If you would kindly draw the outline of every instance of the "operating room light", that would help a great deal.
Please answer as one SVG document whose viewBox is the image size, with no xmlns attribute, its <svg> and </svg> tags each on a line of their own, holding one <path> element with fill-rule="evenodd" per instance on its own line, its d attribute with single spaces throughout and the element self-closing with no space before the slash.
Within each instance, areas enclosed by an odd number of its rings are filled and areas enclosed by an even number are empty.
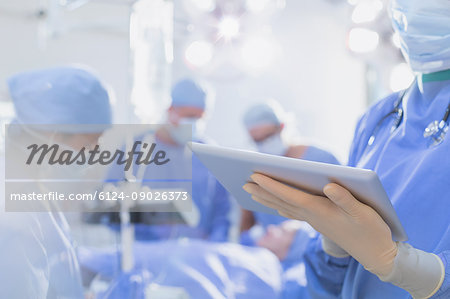
<svg viewBox="0 0 450 299">
<path fill-rule="evenodd" d="M 383 7 L 383 3 L 379 0 L 365 0 L 367 1 L 362 1 L 356 5 L 353 11 L 352 16 L 352 21 L 355 23 L 361 23 L 370 22 L 374 20 L 382 9 Z"/>
<path fill-rule="evenodd" d="M 393 68 L 390 75 L 390 87 L 393 92 L 396 92 L 405 89 L 412 83 L 414 79 L 414 75 L 407 63 L 400 63 Z"/>
<path fill-rule="evenodd" d="M 239 20 L 235 17 L 231 16 L 224 16 L 220 21 L 218 25 L 219 36 L 223 37 L 228 40 L 233 38 L 237 36 L 239 34 L 240 26 Z"/>
<path fill-rule="evenodd" d="M 377 32 L 368 29 L 362 28 L 354 28 L 349 32 L 348 39 L 348 46 L 351 51 L 358 53 L 365 53 L 370 52 L 376 49 L 379 43 L 379 36 Z"/>
<path fill-rule="evenodd" d="M 195 41 L 190 44 L 187 48 L 185 52 L 185 57 L 187 62 L 191 65 L 195 67 L 200 67 L 204 66 L 211 61 L 213 54 L 213 46 L 210 42 L 199 40 L 201 41 Z"/>
</svg>

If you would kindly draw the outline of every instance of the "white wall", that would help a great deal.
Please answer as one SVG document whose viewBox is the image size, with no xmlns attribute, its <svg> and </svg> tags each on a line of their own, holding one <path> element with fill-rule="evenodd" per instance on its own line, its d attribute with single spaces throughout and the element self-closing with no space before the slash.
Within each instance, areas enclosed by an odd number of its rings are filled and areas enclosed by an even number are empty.
<svg viewBox="0 0 450 299">
<path fill-rule="evenodd" d="M 356 122 L 365 108 L 365 97 L 364 68 L 363 64 L 351 57 L 345 48 L 348 12 L 345 5 L 336 6 L 325 1 L 287 0 L 287 5 L 281 15 L 276 18 L 272 25 L 274 36 L 281 42 L 282 52 L 281 59 L 268 71 L 259 77 L 241 76 L 233 80 L 208 80 L 216 89 L 217 96 L 214 111 L 210 118 L 207 133 L 219 143 L 226 146 L 247 148 L 252 146 L 242 124 L 242 116 L 247 107 L 256 101 L 270 97 L 277 99 L 287 111 L 293 115 L 294 125 L 305 143 L 312 142 L 332 151 L 342 162 L 346 161 Z M 174 77 L 189 74 L 180 58 L 175 57 Z M 184 39 L 180 37 L 174 42 L 180 46 Z"/>
<path fill-rule="evenodd" d="M 48 39 L 45 46 L 45 40 L 39 40 L 39 34 L 40 24 L 39 19 L 34 16 L 38 8 L 38 0 L 0 0 L 0 82 L 0 90 L 5 89 L 4 82 L 6 78 L 17 72 L 35 68 L 64 65 L 74 63 L 88 65 L 97 71 L 102 79 L 106 81 L 114 90 L 117 98 L 115 118 L 118 122 L 123 122 L 123 114 L 118 112 L 123 111 L 123 106 L 128 100 L 129 83 L 128 78 L 128 5 L 93 3 L 63 15 L 64 21 L 60 29 L 64 32 L 59 36 Z M 111 24 L 118 29 L 112 29 Z"/>
</svg>

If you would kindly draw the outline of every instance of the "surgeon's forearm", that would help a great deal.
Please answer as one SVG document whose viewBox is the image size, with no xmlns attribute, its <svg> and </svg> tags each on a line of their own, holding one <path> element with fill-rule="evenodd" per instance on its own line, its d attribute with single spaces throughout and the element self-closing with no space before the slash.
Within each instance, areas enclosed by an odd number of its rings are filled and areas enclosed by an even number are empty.
<svg viewBox="0 0 450 299">
<path fill-rule="evenodd" d="M 435 294 L 440 288 L 444 280 L 445 274 L 444 265 L 442 261 L 437 255 L 414 248 L 408 244 L 404 243 L 398 243 L 398 252 L 396 257 L 395 257 L 393 269 L 390 274 L 378 277 L 385 282 L 389 282 L 409 292 L 413 298 L 429 298 Z"/>
<path fill-rule="evenodd" d="M 317 297 L 322 298 L 337 298 L 341 296 L 342 288 L 348 267 L 352 257 L 341 258 L 337 258 L 329 255 L 323 250 L 321 242 L 321 237 L 317 237 L 309 242 L 304 257 L 306 277 L 308 281 L 307 286 L 310 297 L 315 298 Z"/>
</svg>

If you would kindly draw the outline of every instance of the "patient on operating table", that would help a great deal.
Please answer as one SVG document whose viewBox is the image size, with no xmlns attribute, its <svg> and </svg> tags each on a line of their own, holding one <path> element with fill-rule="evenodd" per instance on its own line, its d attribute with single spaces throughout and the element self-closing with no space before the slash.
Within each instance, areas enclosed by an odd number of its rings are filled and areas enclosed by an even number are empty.
<svg viewBox="0 0 450 299">
<path fill-rule="evenodd" d="M 305 298 L 304 289 L 306 282 L 302 257 L 308 242 L 317 235 L 310 226 L 303 222 L 288 220 L 277 226 L 270 226 L 256 242 L 256 246 L 248 246 L 232 243 L 215 243 L 202 240 L 186 239 L 171 240 L 154 242 L 137 242 L 134 246 L 135 269 L 144 269 L 151 273 L 151 282 L 162 286 L 181 287 L 189 294 L 190 298 Z M 104 278 L 110 279 L 110 289 L 107 294 L 116 294 L 119 298 L 130 294 L 132 286 L 128 284 L 117 284 L 125 274 L 120 271 L 121 251 L 117 248 L 102 249 L 94 248 L 79 248 L 78 255 L 82 269 L 91 275 L 100 275 Z"/>
</svg>

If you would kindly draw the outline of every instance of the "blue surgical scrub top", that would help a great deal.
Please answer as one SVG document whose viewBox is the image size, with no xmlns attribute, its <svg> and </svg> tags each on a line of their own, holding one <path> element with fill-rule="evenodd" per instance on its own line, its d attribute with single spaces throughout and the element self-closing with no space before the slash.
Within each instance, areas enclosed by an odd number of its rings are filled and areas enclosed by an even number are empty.
<svg viewBox="0 0 450 299">
<path fill-rule="evenodd" d="M 424 138 L 424 129 L 433 121 L 442 119 L 450 100 L 450 73 L 445 79 L 441 78 L 430 82 L 424 80 L 422 91 L 417 83 L 407 92 L 402 103 L 404 115 L 398 127 L 391 133 L 396 117 L 392 115 L 383 120 L 393 108 L 399 97 L 398 92 L 374 104 L 358 123 L 349 158 L 349 165 L 369 169 L 376 171 L 409 237 L 408 243 L 419 249 L 437 254 L 444 262 L 446 275 L 442 286 L 432 298 L 450 298 L 450 213 L 450 132 L 439 146 L 430 147 L 430 138 Z M 320 236 L 309 243 L 305 258 L 308 290 L 312 298 L 363 298 L 367 299 L 390 298 L 398 299 L 411 297 L 406 291 L 389 283 L 383 282 L 352 258 L 335 258 L 326 254 L 321 247 Z M 373 132 L 377 132 L 373 144 L 368 146 L 368 141 Z"/>
</svg>

